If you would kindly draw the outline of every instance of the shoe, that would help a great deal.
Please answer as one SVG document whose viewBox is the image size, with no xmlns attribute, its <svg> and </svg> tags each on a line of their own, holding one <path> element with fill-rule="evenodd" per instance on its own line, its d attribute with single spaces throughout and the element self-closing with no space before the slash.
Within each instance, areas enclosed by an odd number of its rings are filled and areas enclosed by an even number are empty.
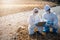
<svg viewBox="0 0 60 40">
<path fill-rule="evenodd" d="M 32 37 L 36 34 L 29 34 L 30 37 Z"/>
<path fill-rule="evenodd" d="M 59 34 L 57 32 L 51 32 L 51 35 L 52 33 L 55 37 L 56 36 Z"/>
<path fill-rule="evenodd" d="M 58 33 L 54 33 L 54 34 L 56 37 Z"/>
<path fill-rule="evenodd" d="M 43 37 L 44 36 L 46 35 L 46 32 L 43 32 L 41 33 Z"/>
<path fill-rule="evenodd" d="M 38 31 L 36 32 L 38 36 L 42 34 Z"/>
</svg>

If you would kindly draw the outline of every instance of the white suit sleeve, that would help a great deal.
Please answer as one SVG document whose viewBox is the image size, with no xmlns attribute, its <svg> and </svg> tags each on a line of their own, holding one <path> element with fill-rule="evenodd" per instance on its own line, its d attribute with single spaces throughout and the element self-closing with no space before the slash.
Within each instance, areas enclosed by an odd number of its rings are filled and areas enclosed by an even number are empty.
<svg viewBox="0 0 60 40">
<path fill-rule="evenodd" d="M 33 20 L 31 15 L 29 18 L 29 24 L 32 25 L 33 25 Z"/>
<path fill-rule="evenodd" d="M 53 21 L 54 25 L 58 25 L 58 18 L 56 14 L 55 13 L 54 19 L 54 23 Z"/>
<path fill-rule="evenodd" d="M 45 17 L 46 16 L 45 13 L 42 15 L 42 20 L 45 21 L 47 21 Z"/>
</svg>

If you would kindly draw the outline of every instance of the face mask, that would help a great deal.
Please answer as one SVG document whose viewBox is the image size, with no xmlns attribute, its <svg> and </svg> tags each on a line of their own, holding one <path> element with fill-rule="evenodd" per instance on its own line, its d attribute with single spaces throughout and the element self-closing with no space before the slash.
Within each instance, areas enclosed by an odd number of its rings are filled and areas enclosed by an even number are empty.
<svg viewBox="0 0 60 40">
<path fill-rule="evenodd" d="M 32 15 L 36 16 L 38 14 L 35 13 Z"/>
<path fill-rule="evenodd" d="M 38 11 L 34 11 L 33 15 L 37 15 L 38 13 Z"/>
<path fill-rule="evenodd" d="M 50 9 L 45 12 L 49 14 L 50 13 Z"/>
<path fill-rule="evenodd" d="M 49 14 L 50 12 L 51 11 L 47 11 L 45 12 Z"/>
<path fill-rule="evenodd" d="M 38 13 L 38 11 L 34 11 L 34 13 Z"/>
</svg>

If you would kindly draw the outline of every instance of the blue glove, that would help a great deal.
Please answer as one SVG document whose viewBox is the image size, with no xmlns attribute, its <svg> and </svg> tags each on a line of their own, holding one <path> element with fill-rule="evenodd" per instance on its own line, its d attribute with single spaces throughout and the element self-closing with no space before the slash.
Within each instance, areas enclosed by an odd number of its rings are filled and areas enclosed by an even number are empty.
<svg viewBox="0 0 60 40">
<path fill-rule="evenodd" d="M 53 22 L 49 21 L 47 21 L 46 24 L 48 26 L 53 25 Z"/>
</svg>

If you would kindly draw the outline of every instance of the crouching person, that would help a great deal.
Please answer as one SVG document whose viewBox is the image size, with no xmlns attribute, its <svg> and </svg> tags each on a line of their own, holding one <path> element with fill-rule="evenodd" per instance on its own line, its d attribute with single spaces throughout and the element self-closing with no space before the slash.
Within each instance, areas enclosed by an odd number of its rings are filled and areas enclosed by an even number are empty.
<svg viewBox="0 0 60 40">
<path fill-rule="evenodd" d="M 33 10 L 33 14 L 30 16 L 29 20 L 28 31 L 30 36 L 33 35 L 34 35 L 34 28 L 36 27 L 38 29 L 38 33 L 39 35 L 42 31 L 42 27 L 39 27 L 35 25 L 39 22 L 40 22 L 40 18 L 38 14 L 39 13 L 39 9 L 38 8 L 34 8 Z"/>
<path fill-rule="evenodd" d="M 58 20 L 57 16 L 53 11 L 52 13 L 49 5 L 46 5 L 44 8 L 46 12 L 42 15 L 43 20 L 47 21 L 46 22 L 46 23 L 43 28 L 43 32 L 47 32 L 45 33 L 50 32 L 50 26 L 52 29 L 52 31 L 55 35 L 57 33 L 58 27 Z"/>
</svg>

